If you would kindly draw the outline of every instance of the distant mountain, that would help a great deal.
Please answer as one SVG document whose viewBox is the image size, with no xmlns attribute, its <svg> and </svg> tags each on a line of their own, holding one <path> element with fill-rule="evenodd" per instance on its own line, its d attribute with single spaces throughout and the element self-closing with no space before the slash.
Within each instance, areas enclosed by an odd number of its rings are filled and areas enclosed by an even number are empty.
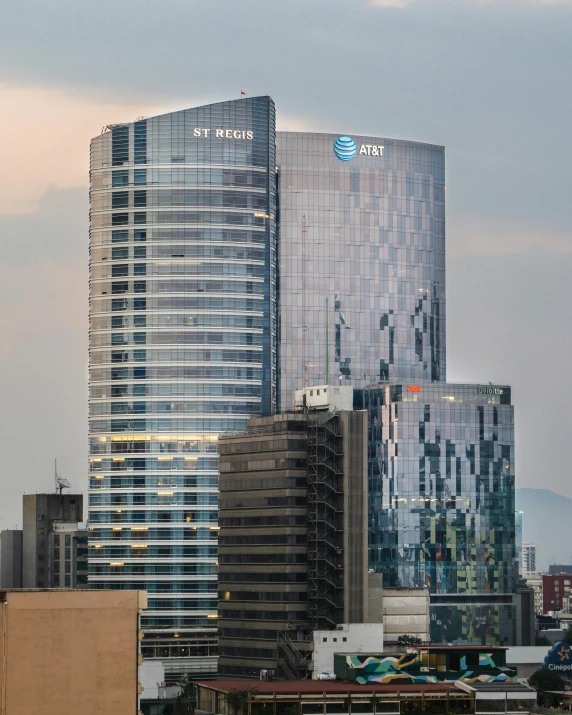
<svg viewBox="0 0 572 715">
<path fill-rule="evenodd" d="M 545 489 L 519 488 L 516 492 L 516 509 L 523 512 L 523 541 L 533 543 L 538 546 L 539 569 L 547 571 L 550 564 L 572 564 L 572 541 L 569 536 L 572 524 L 572 499 Z"/>
</svg>

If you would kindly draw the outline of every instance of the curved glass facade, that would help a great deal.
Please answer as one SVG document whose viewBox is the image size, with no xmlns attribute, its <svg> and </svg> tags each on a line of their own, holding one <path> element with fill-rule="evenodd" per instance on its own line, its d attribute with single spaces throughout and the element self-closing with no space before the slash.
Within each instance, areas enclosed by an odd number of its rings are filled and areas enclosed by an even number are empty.
<svg viewBox="0 0 572 715">
<path fill-rule="evenodd" d="M 379 381 L 407 380 L 445 381 L 445 155 L 443 147 L 404 141 L 359 136 L 345 137 L 328 134 L 277 132 L 277 162 L 279 170 L 280 354 L 280 408 L 289 410 L 294 404 L 294 390 L 303 386 L 323 384 L 342 384 L 362 388 Z"/>
<path fill-rule="evenodd" d="M 269 96 L 215 104 L 110 127 L 91 143 L 90 238 L 90 398 L 89 583 L 91 588 L 139 588 L 149 592 L 149 609 L 141 620 L 147 635 L 156 631 L 161 652 L 147 650 L 146 655 L 208 655 L 200 638 L 216 633 L 217 593 L 217 433 L 245 429 L 249 416 L 274 413 L 276 381 L 276 262 L 275 109 Z"/>
</svg>

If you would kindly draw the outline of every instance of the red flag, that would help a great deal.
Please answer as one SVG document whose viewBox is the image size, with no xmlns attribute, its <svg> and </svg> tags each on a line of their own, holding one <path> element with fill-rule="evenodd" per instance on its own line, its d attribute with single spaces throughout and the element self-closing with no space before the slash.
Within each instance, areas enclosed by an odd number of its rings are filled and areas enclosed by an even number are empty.
<svg viewBox="0 0 572 715">
<path fill-rule="evenodd" d="M 241 98 L 242 96 L 246 97 L 246 93 L 245 92 L 241 90 Z"/>
</svg>

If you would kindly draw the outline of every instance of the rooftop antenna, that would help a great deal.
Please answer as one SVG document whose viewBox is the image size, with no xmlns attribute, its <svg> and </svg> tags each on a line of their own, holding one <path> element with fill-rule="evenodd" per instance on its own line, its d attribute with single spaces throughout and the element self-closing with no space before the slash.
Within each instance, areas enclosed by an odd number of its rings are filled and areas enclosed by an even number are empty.
<svg viewBox="0 0 572 715">
<path fill-rule="evenodd" d="M 57 467 L 57 459 L 55 459 L 55 477 L 56 493 L 62 494 L 62 490 L 65 488 L 71 488 L 70 482 L 58 474 Z"/>
</svg>

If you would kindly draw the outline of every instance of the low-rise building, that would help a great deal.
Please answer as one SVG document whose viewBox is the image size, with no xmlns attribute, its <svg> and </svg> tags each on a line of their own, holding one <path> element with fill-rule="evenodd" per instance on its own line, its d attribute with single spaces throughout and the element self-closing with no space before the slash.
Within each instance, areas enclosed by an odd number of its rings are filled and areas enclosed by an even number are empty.
<svg viewBox="0 0 572 715">
<path fill-rule="evenodd" d="M 147 603 L 146 593 L 136 591 L 40 590 L 0 591 L 0 664 L 0 715 L 30 715 L 35 712 L 45 715 L 99 715 L 112 712 L 118 715 L 131 715 L 138 711 L 140 650 L 139 634 L 140 615 Z"/>
<path fill-rule="evenodd" d="M 500 714 L 517 712 L 521 715 L 528 715 L 536 703 L 536 691 L 518 682 L 502 683 L 463 682 L 447 683 L 400 683 L 399 686 L 320 681 L 310 680 L 296 681 L 258 682 L 234 680 L 221 681 L 197 682 L 198 698 L 198 709 L 213 715 L 289 715 L 293 713 L 324 715 L 397 715 L 419 711 L 438 713 L 461 712 L 467 715 L 482 713 Z"/>
</svg>

